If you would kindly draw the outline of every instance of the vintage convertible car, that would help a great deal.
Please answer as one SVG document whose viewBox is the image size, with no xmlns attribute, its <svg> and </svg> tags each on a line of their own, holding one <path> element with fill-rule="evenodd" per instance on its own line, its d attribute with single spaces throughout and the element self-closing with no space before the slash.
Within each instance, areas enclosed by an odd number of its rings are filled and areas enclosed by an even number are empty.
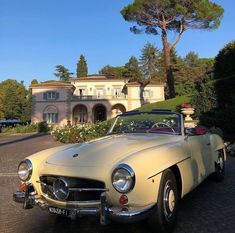
<svg viewBox="0 0 235 233">
<path fill-rule="evenodd" d="M 19 164 L 18 173 L 21 182 L 20 191 L 13 193 L 13 199 L 17 202 L 22 202 L 24 209 L 29 209 L 36 205 L 52 213 L 73 218 L 81 216 L 94 215 L 99 216 L 101 224 L 106 224 L 110 221 L 131 222 L 147 219 L 150 225 L 157 228 L 157 232 L 171 232 L 176 222 L 176 216 L 179 200 L 193 189 L 212 173 L 216 180 L 221 181 L 224 177 L 224 163 L 226 156 L 223 140 L 217 135 L 208 133 L 202 128 L 185 129 L 182 115 L 168 110 L 153 110 L 149 112 L 143 112 L 133 111 L 124 113 L 116 118 L 109 131 L 107 136 L 80 144 L 66 145 L 42 151 L 26 158 Z"/>
</svg>

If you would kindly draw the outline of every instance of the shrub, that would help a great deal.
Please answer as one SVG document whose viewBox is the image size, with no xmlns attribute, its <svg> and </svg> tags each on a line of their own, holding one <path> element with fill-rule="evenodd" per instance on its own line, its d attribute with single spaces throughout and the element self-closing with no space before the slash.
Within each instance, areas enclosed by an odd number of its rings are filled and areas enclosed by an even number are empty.
<svg viewBox="0 0 235 233">
<path fill-rule="evenodd" d="M 51 133 L 57 141 L 59 141 L 63 143 L 75 143 L 87 141 L 104 136 L 107 134 L 108 130 L 110 127 L 112 121 L 110 120 L 111 121 L 106 121 L 94 124 L 89 124 L 73 125 L 71 126 L 67 125 L 56 129 L 51 132 Z"/>
<path fill-rule="evenodd" d="M 46 133 L 50 131 L 50 127 L 48 126 L 47 122 L 43 121 L 43 122 L 38 123 L 38 126 L 37 131 L 40 133 Z"/>
<path fill-rule="evenodd" d="M 232 109 L 221 109 L 217 108 L 208 112 L 201 114 L 200 118 L 200 122 L 201 124 L 206 126 L 207 127 L 218 127 L 222 129 L 224 133 L 228 134 L 232 133 L 231 134 L 235 132 L 235 124 L 233 123 L 235 118 L 235 111 L 232 111 Z"/>
<path fill-rule="evenodd" d="M 28 124 L 26 125 L 19 125 L 15 127 L 8 127 L 2 128 L 2 133 L 10 134 L 23 133 L 28 133 L 37 132 L 37 124 Z"/>
</svg>

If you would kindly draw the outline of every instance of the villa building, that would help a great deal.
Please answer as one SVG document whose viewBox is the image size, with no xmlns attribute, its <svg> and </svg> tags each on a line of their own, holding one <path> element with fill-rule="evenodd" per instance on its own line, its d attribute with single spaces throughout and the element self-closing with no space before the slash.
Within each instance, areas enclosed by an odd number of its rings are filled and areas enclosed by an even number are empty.
<svg viewBox="0 0 235 233">
<path fill-rule="evenodd" d="M 112 118 L 123 112 L 133 110 L 145 104 L 164 100 L 164 85 L 162 84 L 151 82 L 144 86 L 137 82 L 131 82 L 126 78 L 118 78 L 96 75 L 80 78 L 74 78 L 70 79 L 70 83 L 54 82 L 36 84 L 32 84 L 30 87 L 32 92 L 32 122 L 37 123 L 43 121 L 47 121 L 47 123 L 55 125 L 76 124 L 90 122 L 104 121 L 104 120 Z"/>
</svg>

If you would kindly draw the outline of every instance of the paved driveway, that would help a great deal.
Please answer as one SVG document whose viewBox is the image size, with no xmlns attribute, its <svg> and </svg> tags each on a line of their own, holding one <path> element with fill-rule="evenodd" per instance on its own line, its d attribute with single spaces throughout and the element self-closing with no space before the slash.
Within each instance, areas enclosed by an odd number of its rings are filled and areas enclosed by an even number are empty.
<svg viewBox="0 0 235 233">
<path fill-rule="evenodd" d="M 72 232 L 87 233 L 116 233 L 120 232 L 125 233 L 148 233 L 149 229 L 143 224 L 112 224 L 108 226 L 100 226 L 97 219 L 83 218 L 76 221 L 72 221 L 68 219 L 62 219 L 58 217 L 50 215 L 36 207 L 30 210 L 23 210 L 21 205 L 12 201 L 12 193 L 17 190 L 19 183 L 16 173 L 18 163 L 26 156 L 41 150 L 59 145 L 61 143 L 54 142 L 51 136 L 47 135 L 28 135 L 22 136 L 0 137 L 0 233 L 58 233 Z M 208 179 L 201 184 L 198 188 L 188 195 L 181 201 L 178 222 L 175 233 L 235 233 L 235 158 L 230 157 L 227 162 L 226 177 L 225 181 L 221 183 L 215 183 Z"/>
</svg>

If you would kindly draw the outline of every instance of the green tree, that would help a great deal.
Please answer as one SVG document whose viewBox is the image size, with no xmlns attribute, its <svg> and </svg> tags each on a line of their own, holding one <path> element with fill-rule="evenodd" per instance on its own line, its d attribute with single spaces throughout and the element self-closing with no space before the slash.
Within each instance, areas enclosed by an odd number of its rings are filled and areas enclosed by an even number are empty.
<svg viewBox="0 0 235 233">
<path fill-rule="evenodd" d="M 195 91 L 191 99 L 191 101 L 195 108 L 195 113 L 197 117 L 200 117 L 202 114 L 210 111 L 217 107 L 217 103 L 216 92 L 215 88 L 214 83 L 212 80 L 212 74 L 209 74 L 205 76 L 203 80 L 197 82 L 196 84 Z M 211 77 L 206 77 L 209 75 Z"/>
<path fill-rule="evenodd" d="M 14 118 L 19 119 L 23 121 L 27 121 L 30 120 L 31 114 L 29 114 L 30 112 L 28 101 L 27 91 L 23 83 L 19 83 L 15 80 L 8 79 L 8 80 L 3 81 L 0 85 L 0 89 L 3 94 L 2 102 L 3 108 L 4 117 L 7 119 L 12 119 Z"/>
<path fill-rule="evenodd" d="M 204 73 L 209 73 L 213 71 L 214 71 L 214 67 L 215 59 L 213 58 L 199 58 L 199 63 L 200 63 Z"/>
<path fill-rule="evenodd" d="M 213 70 L 214 59 L 212 58 L 199 58 L 197 54 L 193 52 L 189 52 L 184 59 L 186 73 L 189 79 L 195 82 L 196 82 L 206 77 L 208 77 L 204 74 L 212 72 Z"/>
<path fill-rule="evenodd" d="M 88 75 L 88 71 L 87 62 L 84 55 L 80 55 L 80 58 L 77 64 L 77 77 L 86 77 Z"/>
<path fill-rule="evenodd" d="M 56 73 L 53 74 L 57 77 L 59 77 L 60 81 L 67 82 L 69 81 L 70 77 L 70 75 L 74 74 L 70 72 L 69 69 L 66 68 L 62 65 L 58 65 L 54 68 L 56 68 Z"/>
<path fill-rule="evenodd" d="M 193 67 L 198 65 L 199 61 L 198 53 L 197 55 L 196 53 L 191 51 L 192 52 L 190 52 L 186 55 L 184 60 L 187 67 Z"/>
<path fill-rule="evenodd" d="M 206 75 L 213 71 L 213 67 L 214 59 L 212 58 L 200 58 L 197 56 L 199 55 L 194 52 L 190 52 L 183 58 L 177 55 L 177 53 L 175 49 L 174 48 L 171 50 L 170 57 L 172 69 L 174 73 L 175 83 L 175 91 L 177 96 L 186 95 L 191 95 L 194 93 L 195 89 L 195 84 L 199 81 L 203 80 L 206 78 L 210 77 L 210 75 Z M 163 61 L 162 64 L 164 63 Z"/>
<path fill-rule="evenodd" d="M 38 83 L 37 79 L 33 79 L 31 82 L 31 84 L 38 84 Z"/>
<path fill-rule="evenodd" d="M 124 76 L 124 74 L 126 71 L 126 67 L 122 66 L 113 66 L 107 65 L 103 67 L 99 72 L 100 75 L 105 75 L 109 76 L 120 77 Z"/>
<path fill-rule="evenodd" d="M 142 50 L 142 53 L 140 59 L 141 69 L 144 75 L 145 79 L 151 79 L 156 78 L 158 71 L 159 73 L 159 69 L 161 58 L 161 54 L 159 49 L 152 44 L 151 43 L 147 43 Z"/>
<path fill-rule="evenodd" d="M 215 58 L 215 66 L 214 64 L 215 78 L 218 79 L 225 79 L 235 75 L 235 41 L 232 41 L 226 45 L 220 50 L 218 54 Z"/>
<path fill-rule="evenodd" d="M 194 80 L 188 74 L 188 70 L 186 65 L 184 59 L 177 55 L 175 48 L 172 48 L 172 49 L 170 53 L 170 57 L 172 69 L 174 73 L 175 81 L 175 92 L 177 96 L 187 95 L 191 95 L 194 90 Z"/>
<path fill-rule="evenodd" d="M 136 57 L 132 56 L 129 60 L 128 63 L 125 64 L 125 68 L 126 68 L 124 73 L 123 74 L 124 77 L 126 77 L 130 78 L 131 81 L 140 81 L 142 77 L 141 71 L 139 65 L 138 61 Z"/>
<path fill-rule="evenodd" d="M 3 105 L 4 107 L 3 102 L 4 97 L 3 90 L 1 88 L 1 84 L 0 86 L 0 119 L 3 119 L 4 117 L 4 112 Z"/>
<path fill-rule="evenodd" d="M 235 41 L 231 41 L 233 42 L 228 43 L 225 47 L 221 49 L 215 59 L 214 71 L 214 75 L 216 80 L 216 87 L 218 103 L 220 109 L 229 109 L 234 112 L 235 112 L 235 91 L 234 93 L 235 87 Z"/>
<path fill-rule="evenodd" d="M 219 25 L 224 11 L 222 7 L 208 0 L 134 0 L 134 2 L 123 8 L 121 12 L 122 15 L 126 21 L 137 23 L 137 26 L 131 27 L 131 32 L 138 33 L 144 32 L 148 34 L 161 35 L 162 43 L 163 47 L 164 61 L 167 83 L 169 93 L 168 94 L 170 98 L 176 97 L 175 96 L 174 77 L 170 60 L 170 52 L 172 49 L 178 42 L 185 31 L 189 29 L 216 29 Z M 171 44 L 168 40 L 168 33 L 171 31 L 176 32 L 176 37 Z"/>
</svg>

